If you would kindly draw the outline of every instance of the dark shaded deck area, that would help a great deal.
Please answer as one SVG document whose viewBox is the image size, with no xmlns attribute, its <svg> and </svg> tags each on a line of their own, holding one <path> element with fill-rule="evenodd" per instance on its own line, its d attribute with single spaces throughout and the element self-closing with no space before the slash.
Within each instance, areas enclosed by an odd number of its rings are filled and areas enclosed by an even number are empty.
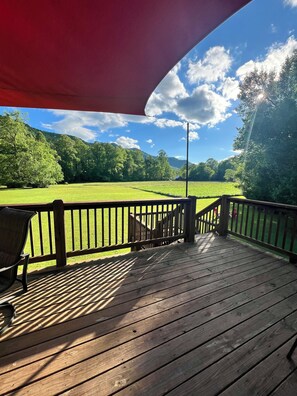
<svg viewBox="0 0 297 396">
<path fill-rule="evenodd" d="M 18 315 L 13 326 L 2 336 L 0 344 L 0 393 L 4 395 L 104 395 L 116 393 L 124 395 L 259 395 L 297 395 L 297 350 L 290 363 L 285 357 L 297 334 L 297 267 L 285 261 L 251 248 L 233 240 L 208 234 L 199 238 L 195 244 L 178 244 L 70 267 L 57 273 L 44 274 L 29 281 L 29 291 L 14 300 Z"/>
</svg>

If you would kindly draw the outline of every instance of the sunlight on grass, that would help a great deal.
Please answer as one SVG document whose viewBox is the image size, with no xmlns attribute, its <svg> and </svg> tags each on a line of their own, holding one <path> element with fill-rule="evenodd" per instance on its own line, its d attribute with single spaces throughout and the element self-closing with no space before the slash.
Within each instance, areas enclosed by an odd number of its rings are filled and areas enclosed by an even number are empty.
<svg viewBox="0 0 297 396">
<path fill-rule="evenodd" d="M 23 189 L 12 189 L 0 188 L 0 205 L 6 205 L 22 203 L 26 204 L 33 203 L 48 203 L 58 199 L 68 202 L 116 201 L 121 200 L 125 201 L 153 199 L 165 199 L 169 196 L 184 196 L 185 190 L 185 182 L 177 181 L 163 181 L 161 182 L 129 182 L 107 183 L 92 183 L 50 186 L 49 188 Z M 242 193 L 234 183 L 212 182 L 190 182 L 189 187 L 190 195 L 197 195 L 197 212 L 201 210 L 212 203 L 217 198 L 206 198 L 209 197 L 216 197 L 226 194 L 234 195 Z M 118 249 L 111 251 L 74 257 L 68 259 L 68 263 L 74 263 L 83 260 L 95 259 L 101 257 L 126 253 L 131 249 Z M 33 264 L 29 266 L 30 271 L 36 270 L 55 265 L 55 260 L 46 262 Z M 40 254 L 40 242 L 37 227 L 32 227 L 35 231 L 33 236 L 34 238 L 35 254 Z M 65 213 L 66 225 L 66 241 L 69 251 L 70 245 L 70 232 L 68 214 Z M 49 253 L 50 240 L 44 233 L 44 249 L 45 253 Z M 44 229 L 48 229 L 48 224 L 47 213 L 42 213 L 41 219 Z M 33 225 L 38 223 L 37 215 L 33 220 Z M 53 221 L 51 217 L 51 225 L 53 230 Z"/>
</svg>

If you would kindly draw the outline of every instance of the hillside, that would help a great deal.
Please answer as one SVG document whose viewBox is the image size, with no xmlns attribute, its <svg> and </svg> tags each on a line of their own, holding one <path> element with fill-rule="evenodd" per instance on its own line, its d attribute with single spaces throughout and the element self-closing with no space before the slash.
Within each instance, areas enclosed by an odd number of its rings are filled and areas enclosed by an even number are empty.
<svg viewBox="0 0 297 396">
<path fill-rule="evenodd" d="M 41 132 L 49 142 L 52 142 L 56 140 L 60 135 L 60 134 L 53 132 L 49 132 L 35 128 L 34 128 L 27 124 L 28 129 L 34 134 L 36 135 L 36 134 Z M 181 160 L 174 157 L 168 157 L 168 161 L 170 166 L 177 169 L 181 169 L 186 163 L 186 160 Z M 91 145 L 94 143 L 88 143 L 77 137 L 70 135 L 67 134 L 67 136 L 74 140 L 82 141 L 87 144 Z M 143 154 L 144 158 L 149 157 L 147 156 L 151 155 L 141 150 L 135 149 L 129 149 L 135 151 L 139 151 Z M 151 157 L 156 158 L 156 155 Z"/>
</svg>

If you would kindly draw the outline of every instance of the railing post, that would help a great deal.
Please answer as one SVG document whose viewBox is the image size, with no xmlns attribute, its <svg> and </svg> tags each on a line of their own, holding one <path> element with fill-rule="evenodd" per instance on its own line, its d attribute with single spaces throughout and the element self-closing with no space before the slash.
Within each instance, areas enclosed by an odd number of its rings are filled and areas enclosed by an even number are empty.
<svg viewBox="0 0 297 396">
<path fill-rule="evenodd" d="M 55 235 L 56 255 L 56 267 L 62 267 L 67 264 L 66 249 L 65 231 L 64 210 L 64 205 L 62 200 L 55 200 L 53 202 L 54 224 Z"/>
<path fill-rule="evenodd" d="M 185 236 L 184 241 L 187 242 L 194 242 L 195 240 L 195 224 L 196 204 L 196 197 L 194 196 L 189 196 L 189 204 L 186 204 L 186 207 L 184 221 Z"/>
<path fill-rule="evenodd" d="M 221 207 L 219 224 L 218 228 L 218 232 L 220 236 L 226 236 L 228 233 L 229 213 L 230 204 L 229 197 L 228 195 L 223 195 L 221 199 Z"/>
</svg>

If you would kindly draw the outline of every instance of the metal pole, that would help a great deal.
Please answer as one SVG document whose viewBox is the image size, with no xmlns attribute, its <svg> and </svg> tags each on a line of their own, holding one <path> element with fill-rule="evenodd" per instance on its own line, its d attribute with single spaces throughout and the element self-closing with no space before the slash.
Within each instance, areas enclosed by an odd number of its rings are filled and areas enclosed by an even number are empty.
<svg viewBox="0 0 297 396">
<path fill-rule="evenodd" d="M 187 133 L 186 146 L 187 144 L 186 153 L 186 197 L 188 197 L 188 184 L 189 162 L 189 121 L 187 124 Z"/>
</svg>

